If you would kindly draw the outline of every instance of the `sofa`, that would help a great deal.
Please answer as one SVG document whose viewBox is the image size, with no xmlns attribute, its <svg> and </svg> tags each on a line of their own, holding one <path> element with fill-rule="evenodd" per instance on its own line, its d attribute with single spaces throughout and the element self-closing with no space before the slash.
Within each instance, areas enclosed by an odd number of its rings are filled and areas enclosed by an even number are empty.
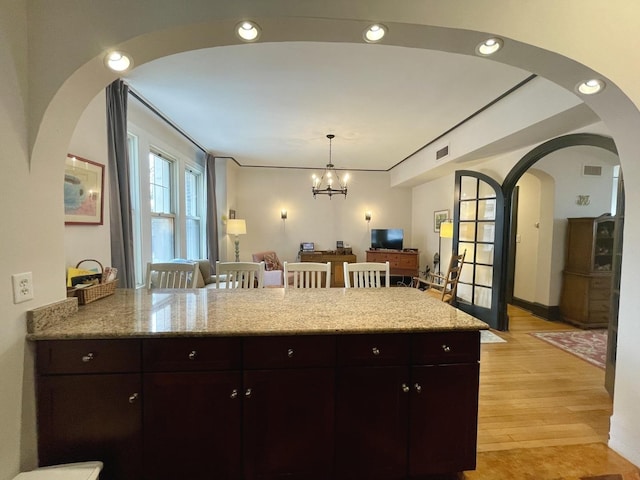
<svg viewBox="0 0 640 480">
<path fill-rule="evenodd" d="M 263 251 L 252 254 L 252 260 L 255 262 L 265 262 L 265 270 L 263 280 L 264 287 L 283 287 L 283 266 L 278 257 L 275 251 Z M 288 280 L 291 285 L 293 274 L 290 274 Z"/>
<path fill-rule="evenodd" d="M 183 263 L 189 263 L 194 262 L 198 263 L 198 277 L 196 281 L 196 288 L 216 288 L 216 275 L 214 275 L 212 271 L 211 262 L 207 259 L 188 260 L 182 259 L 174 259 L 170 262 Z M 220 279 L 223 281 L 226 279 Z"/>
</svg>

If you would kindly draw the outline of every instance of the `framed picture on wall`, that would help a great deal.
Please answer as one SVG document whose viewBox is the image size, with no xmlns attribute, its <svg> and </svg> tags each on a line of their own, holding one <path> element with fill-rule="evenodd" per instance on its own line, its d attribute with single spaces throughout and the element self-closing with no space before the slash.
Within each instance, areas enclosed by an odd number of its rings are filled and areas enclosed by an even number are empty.
<svg viewBox="0 0 640 480">
<path fill-rule="evenodd" d="M 229 212 L 228 218 L 231 219 L 236 219 L 236 210 L 230 209 Z"/>
<path fill-rule="evenodd" d="M 65 162 L 64 195 L 65 225 L 103 225 L 103 217 L 104 197 L 103 193 L 104 183 L 104 165 L 74 155 L 68 154 Z"/>
<path fill-rule="evenodd" d="M 439 233 L 440 231 L 440 226 L 442 222 L 446 221 L 449 217 L 449 211 L 447 210 L 440 210 L 434 212 L 434 232 Z"/>
</svg>

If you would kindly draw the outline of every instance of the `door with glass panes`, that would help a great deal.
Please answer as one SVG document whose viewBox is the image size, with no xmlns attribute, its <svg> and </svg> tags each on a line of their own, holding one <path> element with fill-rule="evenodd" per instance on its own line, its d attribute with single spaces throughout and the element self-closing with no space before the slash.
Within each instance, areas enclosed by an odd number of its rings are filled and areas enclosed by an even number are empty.
<svg viewBox="0 0 640 480">
<path fill-rule="evenodd" d="M 453 240 L 454 250 L 460 253 L 466 251 L 465 260 L 460 275 L 457 291 L 457 307 L 462 310 L 486 322 L 493 328 L 500 329 L 500 306 L 503 302 L 499 286 L 503 258 L 504 198 L 502 188 L 495 180 L 481 173 L 472 171 L 457 171 L 455 177 L 454 236 Z"/>
</svg>

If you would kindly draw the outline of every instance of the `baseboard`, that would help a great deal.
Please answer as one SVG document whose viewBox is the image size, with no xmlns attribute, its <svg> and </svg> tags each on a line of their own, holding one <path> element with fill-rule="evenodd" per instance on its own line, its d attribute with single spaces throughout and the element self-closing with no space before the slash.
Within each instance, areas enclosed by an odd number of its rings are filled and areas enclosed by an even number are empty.
<svg viewBox="0 0 640 480">
<path fill-rule="evenodd" d="M 510 303 L 513 305 L 529 311 L 535 315 L 550 321 L 563 321 L 560 313 L 559 306 L 549 306 L 513 297 Z"/>
</svg>

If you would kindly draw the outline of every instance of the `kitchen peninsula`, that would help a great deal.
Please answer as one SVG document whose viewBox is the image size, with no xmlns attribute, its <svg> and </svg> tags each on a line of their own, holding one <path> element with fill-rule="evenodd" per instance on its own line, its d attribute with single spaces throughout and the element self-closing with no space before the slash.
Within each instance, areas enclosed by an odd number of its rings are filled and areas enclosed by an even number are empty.
<svg viewBox="0 0 640 480">
<path fill-rule="evenodd" d="M 428 475 L 475 469 L 479 364 L 479 331 L 488 325 L 413 288 L 382 289 L 271 289 L 236 291 L 205 289 L 181 292 L 117 290 L 115 295 L 78 308 L 76 313 L 56 315 L 56 305 L 30 311 L 28 339 L 34 341 L 36 349 L 39 455 L 41 465 L 84 460 L 103 460 L 103 479 L 246 479 L 423 479 Z"/>
</svg>

